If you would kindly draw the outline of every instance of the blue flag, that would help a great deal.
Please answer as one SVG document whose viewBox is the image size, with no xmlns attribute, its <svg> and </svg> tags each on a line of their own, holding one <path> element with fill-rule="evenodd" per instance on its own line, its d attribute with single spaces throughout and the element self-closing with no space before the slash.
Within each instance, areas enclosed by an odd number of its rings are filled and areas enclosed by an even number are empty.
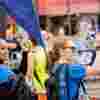
<svg viewBox="0 0 100 100">
<path fill-rule="evenodd" d="M 39 44 L 43 46 L 44 45 L 42 39 L 40 31 L 40 26 L 38 16 L 36 10 L 33 8 L 35 8 L 32 3 L 32 0 L 0 0 L 0 6 L 1 6 L 5 7 L 7 12 L 9 16 L 12 16 L 16 18 L 16 23 L 22 27 L 28 32 L 30 36 L 36 39 Z"/>
</svg>

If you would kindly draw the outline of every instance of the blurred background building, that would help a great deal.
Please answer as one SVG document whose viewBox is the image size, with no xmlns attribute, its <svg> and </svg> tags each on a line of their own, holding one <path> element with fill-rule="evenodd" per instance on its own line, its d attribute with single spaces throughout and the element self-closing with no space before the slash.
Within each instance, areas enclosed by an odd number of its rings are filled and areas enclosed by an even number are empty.
<svg viewBox="0 0 100 100">
<path fill-rule="evenodd" d="M 100 2 L 99 0 L 37 0 L 37 5 L 38 11 L 40 18 L 40 23 L 42 28 L 52 32 L 58 32 L 60 28 L 63 28 L 66 35 L 67 34 L 73 34 L 80 30 L 79 29 L 78 24 L 82 22 L 85 19 L 87 23 L 87 20 L 93 19 L 95 21 L 95 25 L 97 23 L 96 21 L 99 10 L 99 6 Z"/>
</svg>

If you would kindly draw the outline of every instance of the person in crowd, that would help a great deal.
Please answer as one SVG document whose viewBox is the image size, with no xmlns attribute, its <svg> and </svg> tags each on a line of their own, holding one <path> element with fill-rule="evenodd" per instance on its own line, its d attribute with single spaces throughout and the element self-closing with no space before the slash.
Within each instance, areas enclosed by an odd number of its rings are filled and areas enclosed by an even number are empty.
<svg viewBox="0 0 100 100">
<path fill-rule="evenodd" d="M 48 55 L 49 55 L 49 68 L 50 78 L 48 84 L 48 89 L 49 93 L 48 96 L 49 94 L 48 98 L 49 100 L 53 99 L 56 100 L 60 99 L 58 97 L 58 93 L 59 89 L 58 88 L 58 84 L 59 82 L 57 80 L 58 74 L 57 71 L 58 73 L 57 69 L 58 70 L 60 66 L 59 65 L 67 63 L 72 64 L 73 63 L 72 58 L 72 52 L 70 47 L 72 46 L 70 45 L 73 45 L 71 40 L 66 40 L 68 41 L 64 40 L 59 40 L 61 41 L 56 41 L 52 50 L 53 51 L 50 51 Z"/>
<path fill-rule="evenodd" d="M 22 48 L 20 44 L 20 43 L 16 37 L 16 23 L 14 18 L 13 17 L 9 17 L 8 15 L 8 23 L 7 21 L 8 25 L 6 31 L 6 41 L 9 43 L 15 43 L 16 44 L 16 48 L 10 48 L 9 51 L 9 63 L 12 69 L 14 70 L 18 70 L 20 66 L 22 57 Z"/>
<path fill-rule="evenodd" d="M 6 54 L 4 53 L 6 53 L 3 49 L 2 53 L 0 49 L 0 97 L 3 96 L 8 96 L 12 95 L 13 96 L 14 91 L 16 84 L 16 75 L 11 69 L 10 71 L 10 67 L 5 63 L 6 57 L 5 56 Z"/>
<path fill-rule="evenodd" d="M 1 11 L 0 18 L 0 48 L 1 52 L 6 51 L 7 51 L 6 54 L 6 58 L 9 59 L 9 50 L 7 49 L 13 49 L 17 47 L 17 44 L 13 42 L 8 42 L 6 38 L 8 33 L 7 30 L 6 32 L 8 25 L 8 24 L 7 20 L 8 22 L 7 18 L 8 18 L 6 14 L 6 12 L 4 8 L 0 7 L 0 13 Z M 6 59 L 7 63 L 8 63 L 8 62 Z"/>
<path fill-rule="evenodd" d="M 43 48 L 37 44 L 36 40 L 35 39 L 31 39 L 32 43 L 32 47 L 27 51 L 29 51 L 28 56 L 28 67 L 26 75 L 26 79 L 30 79 L 28 80 L 32 81 L 32 85 L 36 94 L 41 93 L 46 93 L 46 88 L 45 84 L 49 77 L 48 75 L 47 68 L 47 56 L 45 51 L 44 48 Z"/>
<path fill-rule="evenodd" d="M 6 96 L 10 98 L 10 100 L 32 100 L 32 93 L 29 86 L 26 84 L 24 74 L 25 74 L 24 70 L 25 71 L 26 62 L 25 64 L 26 58 L 26 53 L 23 53 L 24 57 L 23 55 L 23 59 L 21 69 L 19 74 L 14 73 L 11 69 L 10 66 L 6 65 L 4 59 L 5 61 L 5 56 L 2 56 L 0 53 L 0 98 Z"/>
<path fill-rule="evenodd" d="M 57 81 L 57 94 L 56 96 L 60 97 L 56 99 L 59 100 L 78 100 L 78 96 L 77 95 L 79 91 L 78 92 L 80 81 L 83 80 L 86 76 L 90 76 L 100 74 L 100 71 L 95 68 L 94 68 L 89 65 L 76 64 L 70 63 L 74 61 L 69 62 L 65 60 L 63 60 L 60 62 L 56 61 L 53 65 L 53 68 L 51 72 L 52 73 L 51 76 L 54 76 L 56 81 Z M 64 49 L 69 49 L 70 47 L 70 51 L 74 45 L 71 41 L 70 43 L 72 44 L 68 44 L 68 42 L 65 42 L 63 46 Z M 67 57 L 68 52 L 64 53 L 66 54 Z M 56 60 L 60 60 L 60 56 L 59 59 Z M 69 57 L 71 57 L 70 55 Z M 52 79 L 51 77 L 50 79 Z M 59 50 L 59 47 L 58 48 Z M 56 63 L 57 62 L 59 63 Z"/>
</svg>

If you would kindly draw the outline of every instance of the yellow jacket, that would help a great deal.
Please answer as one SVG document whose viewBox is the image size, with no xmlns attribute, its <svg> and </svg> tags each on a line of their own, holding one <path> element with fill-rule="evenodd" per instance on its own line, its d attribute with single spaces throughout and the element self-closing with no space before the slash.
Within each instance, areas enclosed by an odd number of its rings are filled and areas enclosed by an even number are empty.
<svg viewBox="0 0 100 100">
<path fill-rule="evenodd" d="M 38 46 L 34 49 L 33 48 L 32 54 L 33 52 L 33 77 L 32 75 L 33 81 L 33 85 L 36 90 L 36 91 L 41 92 L 46 89 L 45 84 L 45 83 L 48 78 L 49 77 L 46 69 L 48 68 L 46 68 L 47 66 L 47 57 L 43 48 Z"/>
</svg>

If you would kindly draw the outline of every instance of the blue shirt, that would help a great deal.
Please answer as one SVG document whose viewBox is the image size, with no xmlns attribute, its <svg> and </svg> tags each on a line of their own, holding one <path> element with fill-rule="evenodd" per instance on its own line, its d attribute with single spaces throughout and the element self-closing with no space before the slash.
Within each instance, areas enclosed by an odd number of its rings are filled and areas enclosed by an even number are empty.
<svg viewBox="0 0 100 100">
<path fill-rule="evenodd" d="M 86 70 L 84 66 L 80 64 L 69 64 L 69 76 L 71 79 L 75 79 L 79 80 L 85 77 L 86 75 Z"/>
<path fill-rule="evenodd" d="M 79 88 L 80 83 L 79 85 L 81 79 L 82 80 L 86 75 L 86 70 L 84 66 L 79 64 L 70 64 L 69 67 L 69 74 L 68 83 L 69 91 L 68 89 L 69 95 L 71 98 L 75 96 L 77 95 L 77 92 Z M 73 99 L 71 99 L 71 100 L 72 100 Z"/>
<path fill-rule="evenodd" d="M 86 75 L 86 70 L 84 66 L 80 64 L 56 64 L 56 68 L 57 66 L 56 71 L 57 72 L 53 71 L 56 73 L 56 78 L 58 81 L 58 94 L 60 98 L 59 100 L 73 100 L 75 99 L 71 99 L 76 96 L 79 88 L 80 79 L 81 81 Z"/>
<path fill-rule="evenodd" d="M 0 84 L 4 82 L 8 82 L 11 76 L 12 77 L 16 77 L 16 76 L 13 71 L 12 72 L 8 66 L 4 64 L 0 64 Z"/>
</svg>

